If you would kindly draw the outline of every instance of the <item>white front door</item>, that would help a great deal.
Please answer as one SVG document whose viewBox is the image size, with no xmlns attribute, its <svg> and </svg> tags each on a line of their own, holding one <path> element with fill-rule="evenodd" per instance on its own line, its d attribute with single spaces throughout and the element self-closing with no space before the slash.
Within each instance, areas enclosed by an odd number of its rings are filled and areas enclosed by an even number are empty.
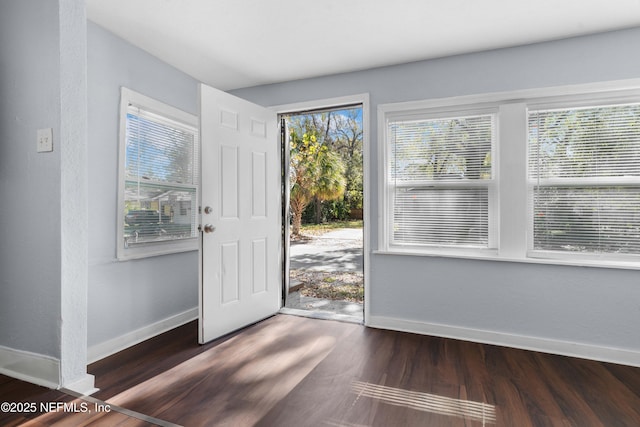
<svg viewBox="0 0 640 427">
<path fill-rule="evenodd" d="M 280 158 L 279 138 L 276 113 L 244 100 L 202 84 L 200 90 L 202 205 L 201 223 L 203 228 L 200 258 L 201 277 L 200 292 L 199 342 L 204 343 L 273 315 L 281 308 L 282 264 Z"/>
</svg>

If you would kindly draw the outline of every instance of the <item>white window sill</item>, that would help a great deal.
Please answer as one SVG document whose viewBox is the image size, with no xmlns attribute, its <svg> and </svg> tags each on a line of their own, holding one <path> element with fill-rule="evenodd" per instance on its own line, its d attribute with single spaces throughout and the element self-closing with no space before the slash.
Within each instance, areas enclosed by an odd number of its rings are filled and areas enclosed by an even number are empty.
<svg viewBox="0 0 640 427">
<path fill-rule="evenodd" d="M 185 239 L 178 241 L 155 242 L 131 247 L 127 248 L 123 248 L 118 251 L 117 257 L 118 261 L 125 261 L 146 258 L 163 255 L 167 255 L 185 252 L 196 251 L 199 249 L 199 238 L 195 237 L 196 238 Z"/>
<path fill-rule="evenodd" d="M 384 250 L 374 250 L 371 254 L 378 255 L 409 256 L 443 258 L 461 259 L 493 261 L 523 263 L 533 264 L 571 266 L 582 267 L 606 268 L 636 270 L 640 270 L 640 261 L 622 261 L 587 259 L 570 258 L 565 254 L 566 259 L 549 258 L 545 258 L 543 253 L 528 256 L 518 257 L 512 257 L 500 256 L 496 250 L 486 250 L 482 252 L 474 251 L 473 253 L 467 252 L 460 252 L 454 253 L 450 252 L 426 251 L 422 251 L 414 249 L 394 249 Z"/>
</svg>

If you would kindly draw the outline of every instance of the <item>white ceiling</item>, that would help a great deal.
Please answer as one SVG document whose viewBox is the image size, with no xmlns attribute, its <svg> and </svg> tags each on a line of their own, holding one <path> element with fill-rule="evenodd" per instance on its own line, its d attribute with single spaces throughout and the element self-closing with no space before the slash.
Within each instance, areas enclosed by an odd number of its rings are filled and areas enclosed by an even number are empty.
<svg viewBox="0 0 640 427">
<path fill-rule="evenodd" d="M 224 90 L 344 72 L 471 52 L 525 44 L 636 26 L 640 26 L 640 0 L 322 0 L 87 0 L 88 18 L 128 41 L 203 82 Z"/>
</svg>

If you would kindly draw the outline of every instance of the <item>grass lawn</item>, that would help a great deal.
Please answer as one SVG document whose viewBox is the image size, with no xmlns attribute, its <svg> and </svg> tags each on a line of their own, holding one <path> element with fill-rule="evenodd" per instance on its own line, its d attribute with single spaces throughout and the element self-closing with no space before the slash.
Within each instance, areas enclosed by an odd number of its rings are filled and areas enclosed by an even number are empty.
<svg viewBox="0 0 640 427">
<path fill-rule="evenodd" d="M 351 228 L 363 228 L 363 220 L 349 220 L 347 221 L 336 221 L 319 224 L 302 224 L 300 231 L 302 235 L 321 235 L 329 231 L 338 229 Z"/>
</svg>

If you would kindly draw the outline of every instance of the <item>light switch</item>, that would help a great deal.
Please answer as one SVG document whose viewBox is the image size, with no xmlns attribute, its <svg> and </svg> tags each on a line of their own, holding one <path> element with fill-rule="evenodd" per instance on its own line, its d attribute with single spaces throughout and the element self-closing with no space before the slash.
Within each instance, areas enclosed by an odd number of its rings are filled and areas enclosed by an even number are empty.
<svg viewBox="0 0 640 427">
<path fill-rule="evenodd" d="M 42 129 L 38 129 L 37 134 L 37 152 L 53 152 L 53 137 L 52 128 L 44 128 Z"/>
</svg>

